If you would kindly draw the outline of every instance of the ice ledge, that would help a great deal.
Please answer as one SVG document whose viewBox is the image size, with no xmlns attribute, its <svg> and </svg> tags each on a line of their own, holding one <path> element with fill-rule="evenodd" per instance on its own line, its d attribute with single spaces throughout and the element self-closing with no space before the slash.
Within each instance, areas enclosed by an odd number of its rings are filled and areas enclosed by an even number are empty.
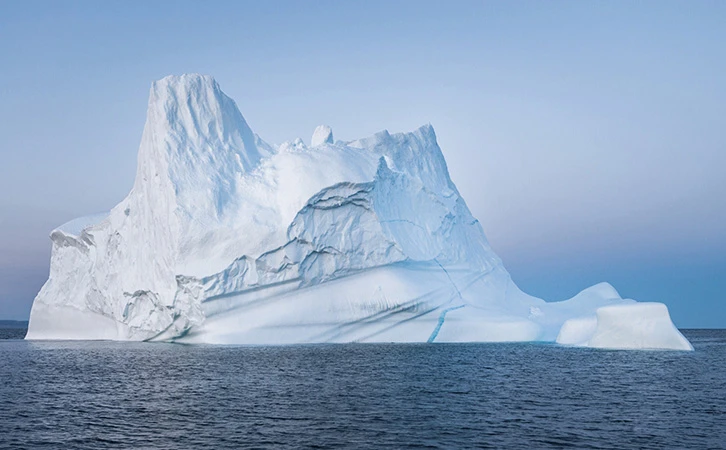
<svg viewBox="0 0 726 450">
<path fill-rule="evenodd" d="M 679 350 L 692 351 L 693 347 L 672 322 L 666 304 L 649 302 L 634 303 L 612 305 L 598 308 L 593 315 L 579 317 L 568 320 L 564 323 L 556 340 L 560 344 L 607 349 L 646 349 Z"/>
<path fill-rule="evenodd" d="M 98 213 L 77 218 L 67 222 L 52 231 L 59 231 L 67 235 L 78 236 L 86 229 L 90 227 L 98 224 L 105 220 L 109 216 L 109 212 L 107 210 L 106 212 Z"/>
</svg>

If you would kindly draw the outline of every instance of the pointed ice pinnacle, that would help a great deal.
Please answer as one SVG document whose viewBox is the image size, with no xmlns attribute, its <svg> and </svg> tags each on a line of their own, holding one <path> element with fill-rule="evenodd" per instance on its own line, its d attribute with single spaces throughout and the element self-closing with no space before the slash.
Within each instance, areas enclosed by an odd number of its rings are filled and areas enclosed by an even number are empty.
<svg viewBox="0 0 726 450">
<path fill-rule="evenodd" d="M 311 147 L 315 147 L 324 144 L 334 144 L 332 130 L 329 126 L 325 125 L 319 125 L 314 131 L 311 140 Z"/>
</svg>

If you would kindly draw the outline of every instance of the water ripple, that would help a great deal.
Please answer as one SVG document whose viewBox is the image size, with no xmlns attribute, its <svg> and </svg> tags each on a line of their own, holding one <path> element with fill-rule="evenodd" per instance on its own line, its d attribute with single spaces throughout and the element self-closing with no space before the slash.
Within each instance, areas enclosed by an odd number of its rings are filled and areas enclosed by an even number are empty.
<svg viewBox="0 0 726 450">
<path fill-rule="evenodd" d="M 726 330 L 686 330 L 696 352 L 629 352 L 576 349 L 540 344 L 517 344 L 317 345 L 282 347 L 227 347 L 137 343 L 89 342 L 28 342 L 17 340 L 23 333 L 0 329 L 0 448 L 82 448 L 87 449 L 132 448 L 395 448 L 679 448 L 726 448 Z"/>
</svg>

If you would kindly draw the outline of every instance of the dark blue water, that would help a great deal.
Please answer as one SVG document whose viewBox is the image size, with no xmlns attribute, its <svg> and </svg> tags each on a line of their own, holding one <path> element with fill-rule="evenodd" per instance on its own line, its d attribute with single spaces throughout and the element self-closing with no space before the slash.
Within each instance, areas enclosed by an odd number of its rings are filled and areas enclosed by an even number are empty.
<svg viewBox="0 0 726 450">
<path fill-rule="evenodd" d="M 317 448 L 343 447 L 522 448 L 726 448 L 726 330 L 686 330 L 696 352 L 634 352 L 576 349 L 540 344 L 331 345 L 279 347 L 228 347 L 106 342 L 29 342 L 6 339 L 23 337 L 23 330 L 0 330 L 0 347 L 0 448 Z"/>
</svg>

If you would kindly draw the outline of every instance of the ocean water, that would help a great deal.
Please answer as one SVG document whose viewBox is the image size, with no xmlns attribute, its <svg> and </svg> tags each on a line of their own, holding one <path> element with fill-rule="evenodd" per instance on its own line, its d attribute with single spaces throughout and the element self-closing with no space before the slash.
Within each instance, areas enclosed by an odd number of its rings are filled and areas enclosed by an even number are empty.
<svg viewBox="0 0 726 450">
<path fill-rule="evenodd" d="M 609 351 L 560 347 L 546 344 L 365 344 L 270 347 L 232 347 L 110 342 L 22 342 L 23 330 L 0 330 L 0 448 L 135 448 L 402 448 L 406 447 L 455 448 L 726 448 L 726 330 L 684 330 L 696 352 Z"/>
</svg>

